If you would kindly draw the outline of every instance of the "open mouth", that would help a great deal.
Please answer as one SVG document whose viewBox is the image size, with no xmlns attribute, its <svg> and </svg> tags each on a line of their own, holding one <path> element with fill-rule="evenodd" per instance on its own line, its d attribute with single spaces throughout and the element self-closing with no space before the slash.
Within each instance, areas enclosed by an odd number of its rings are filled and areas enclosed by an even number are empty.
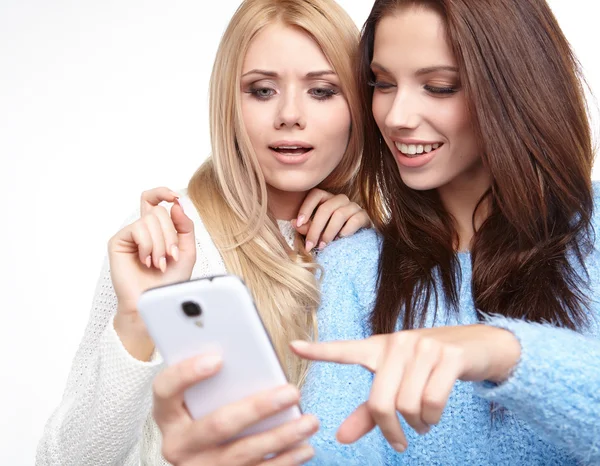
<svg viewBox="0 0 600 466">
<path fill-rule="evenodd" d="M 282 145 L 280 146 L 269 146 L 270 149 L 282 155 L 289 156 L 297 156 L 302 155 L 308 152 L 313 149 L 311 146 L 304 146 L 292 145 L 286 146 Z"/>
<path fill-rule="evenodd" d="M 423 144 L 403 144 L 398 142 L 394 142 L 395 146 L 401 153 L 407 157 L 413 158 L 418 157 L 425 154 L 428 154 L 438 149 L 443 146 L 443 143 Z"/>
</svg>

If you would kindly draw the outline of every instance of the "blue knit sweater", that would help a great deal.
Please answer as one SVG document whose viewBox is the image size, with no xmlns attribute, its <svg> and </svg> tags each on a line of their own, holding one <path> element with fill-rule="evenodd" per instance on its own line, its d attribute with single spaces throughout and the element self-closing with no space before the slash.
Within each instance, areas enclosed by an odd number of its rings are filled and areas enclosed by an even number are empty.
<svg viewBox="0 0 600 466">
<path fill-rule="evenodd" d="M 596 242 L 596 248 L 585 260 L 590 282 L 592 325 L 579 333 L 555 327 L 490 316 L 488 324 L 512 330 L 521 343 L 521 359 L 510 378 L 500 385 L 457 381 L 440 422 L 425 436 L 418 435 L 401 419 L 409 444 L 405 454 L 395 453 L 377 428 L 353 445 L 341 445 L 335 439 L 335 433 L 343 420 L 368 397 L 373 375 L 361 367 L 318 362 L 313 364 L 303 390 L 303 411 L 318 415 L 322 427 L 311 442 L 318 453 L 311 464 L 361 464 L 368 465 L 391 464 L 422 465 L 555 465 L 600 464 L 600 242 Z M 374 304 L 380 239 L 373 230 L 365 230 L 351 237 L 334 242 L 321 253 L 319 260 L 325 271 L 322 284 L 322 302 L 318 315 L 320 340 L 360 339 L 369 336 L 368 316 Z M 459 315 L 440 308 L 436 322 L 429 321 L 427 326 L 477 323 L 477 317 L 471 294 L 471 258 L 469 253 L 460 253 L 459 258 L 462 275 Z M 600 186 L 596 185 L 594 224 L 595 233 L 600 236 Z M 503 415 L 490 417 L 490 401 L 505 407 Z"/>
</svg>

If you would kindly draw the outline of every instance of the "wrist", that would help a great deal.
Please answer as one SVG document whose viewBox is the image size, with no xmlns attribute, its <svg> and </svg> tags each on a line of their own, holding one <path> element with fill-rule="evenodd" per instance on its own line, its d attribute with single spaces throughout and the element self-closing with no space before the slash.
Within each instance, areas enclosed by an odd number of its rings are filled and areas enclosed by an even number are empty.
<svg viewBox="0 0 600 466">
<path fill-rule="evenodd" d="M 154 343 L 147 331 L 145 326 L 139 315 L 117 312 L 114 318 L 114 329 L 123 346 L 130 355 L 135 358 L 142 361 L 149 361 L 154 351 Z"/>
<path fill-rule="evenodd" d="M 500 384 L 506 381 L 511 375 L 520 360 L 521 354 L 521 346 L 519 341 L 515 335 L 510 331 L 499 327 L 489 327 L 494 329 L 495 335 L 493 340 L 494 344 L 492 348 L 494 364 L 491 371 L 491 375 L 486 379 L 492 382 Z"/>
</svg>

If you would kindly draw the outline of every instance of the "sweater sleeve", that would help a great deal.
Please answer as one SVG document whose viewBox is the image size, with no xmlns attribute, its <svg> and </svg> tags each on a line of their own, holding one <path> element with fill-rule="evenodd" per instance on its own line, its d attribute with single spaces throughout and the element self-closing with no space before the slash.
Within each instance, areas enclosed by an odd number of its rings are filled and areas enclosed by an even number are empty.
<svg viewBox="0 0 600 466">
<path fill-rule="evenodd" d="M 148 425 L 151 420 L 152 386 L 153 379 L 164 366 L 162 359 L 156 352 L 150 362 L 139 361 L 130 355 L 122 344 L 113 326 L 113 320 L 117 310 L 117 298 L 111 281 L 108 258 L 106 257 L 96 289 L 87 326 L 74 359 L 61 402 L 48 420 L 37 449 L 36 466 L 137 465 L 151 454 L 150 461 L 167 464 L 160 454 L 160 433 L 153 422 Z M 197 249 L 197 257 L 192 276 L 199 277 L 224 272 L 224 267 L 201 220 L 195 214 L 194 220 Z M 124 225 L 130 223 L 139 217 L 139 211 L 133 214 Z M 195 213 L 189 210 L 188 216 Z M 146 450 L 141 452 L 142 444 Z"/>
<path fill-rule="evenodd" d="M 372 374 L 362 367 L 320 362 L 313 362 L 302 391 L 302 407 L 304 412 L 316 414 L 320 421 L 320 428 L 311 442 L 317 454 L 310 464 L 321 465 L 385 464 L 386 443 L 380 432 L 376 429 L 352 445 L 343 445 L 337 442 L 335 435 L 343 420 L 367 399 L 372 382 Z M 368 314 L 374 293 L 378 254 L 378 245 L 374 232 L 366 231 L 349 238 L 339 240 L 328 246 L 318 257 L 323 270 L 321 305 L 318 312 L 318 323 L 319 341 L 361 339 L 368 336 Z"/>
<path fill-rule="evenodd" d="M 113 320 L 117 307 L 117 299 L 111 282 L 108 259 L 106 259 L 96 288 L 89 320 L 84 335 L 74 359 L 62 400 L 47 422 L 37 450 L 36 466 L 62 465 L 130 465 L 139 464 L 139 441 L 144 423 L 149 415 L 151 406 L 151 382 L 162 366 L 160 358 L 156 357 L 150 362 L 142 362 L 132 357 L 123 346 L 113 326 Z"/>
<path fill-rule="evenodd" d="M 492 316 L 486 323 L 511 331 L 521 343 L 521 359 L 508 380 L 500 384 L 485 382 L 475 384 L 479 395 L 508 409 L 528 423 L 543 438 L 568 451 L 586 464 L 600 464 L 600 341 L 593 337 L 551 326 Z"/>
</svg>

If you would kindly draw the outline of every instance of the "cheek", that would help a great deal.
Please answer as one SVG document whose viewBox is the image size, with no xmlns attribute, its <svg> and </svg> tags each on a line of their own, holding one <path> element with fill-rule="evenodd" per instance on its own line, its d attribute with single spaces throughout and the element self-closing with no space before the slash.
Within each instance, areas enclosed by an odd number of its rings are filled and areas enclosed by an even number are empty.
<svg viewBox="0 0 600 466">
<path fill-rule="evenodd" d="M 270 123 L 272 126 L 272 120 L 269 120 L 269 110 L 267 102 L 259 102 L 248 100 L 243 100 L 241 105 L 242 117 L 244 125 L 253 145 L 255 145 L 260 139 L 260 135 L 265 134 L 265 130 Z"/>
<path fill-rule="evenodd" d="M 336 145 L 347 143 L 350 133 L 351 118 L 349 109 L 345 101 L 343 102 L 331 102 L 319 103 L 320 106 L 311 110 L 316 117 L 315 122 L 315 128 L 317 128 L 319 136 L 322 140 L 323 144 L 331 145 L 333 143 Z M 331 107 L 326 108 L 327 104 Z"/>
<path fill-rule="evenodd" d="M 380 129 L 382 128 L 382 125 L 385 118 L 386 111 L 384 107 L 384 101 L 381 95 L 374 92 L 372 102 L 372 113 L 375 120 Z"/>
<path fill-rule="evenodd" d="M 434 118 L 436 118 L 445 129 L 449 137 L 456 137 L 463 139 L 466 133 L 471 132 L 471 127 L 466 105 L 463 99 L 448 99 L 447 105 L 441 105 L 437 107 Z"/>
</svg>

